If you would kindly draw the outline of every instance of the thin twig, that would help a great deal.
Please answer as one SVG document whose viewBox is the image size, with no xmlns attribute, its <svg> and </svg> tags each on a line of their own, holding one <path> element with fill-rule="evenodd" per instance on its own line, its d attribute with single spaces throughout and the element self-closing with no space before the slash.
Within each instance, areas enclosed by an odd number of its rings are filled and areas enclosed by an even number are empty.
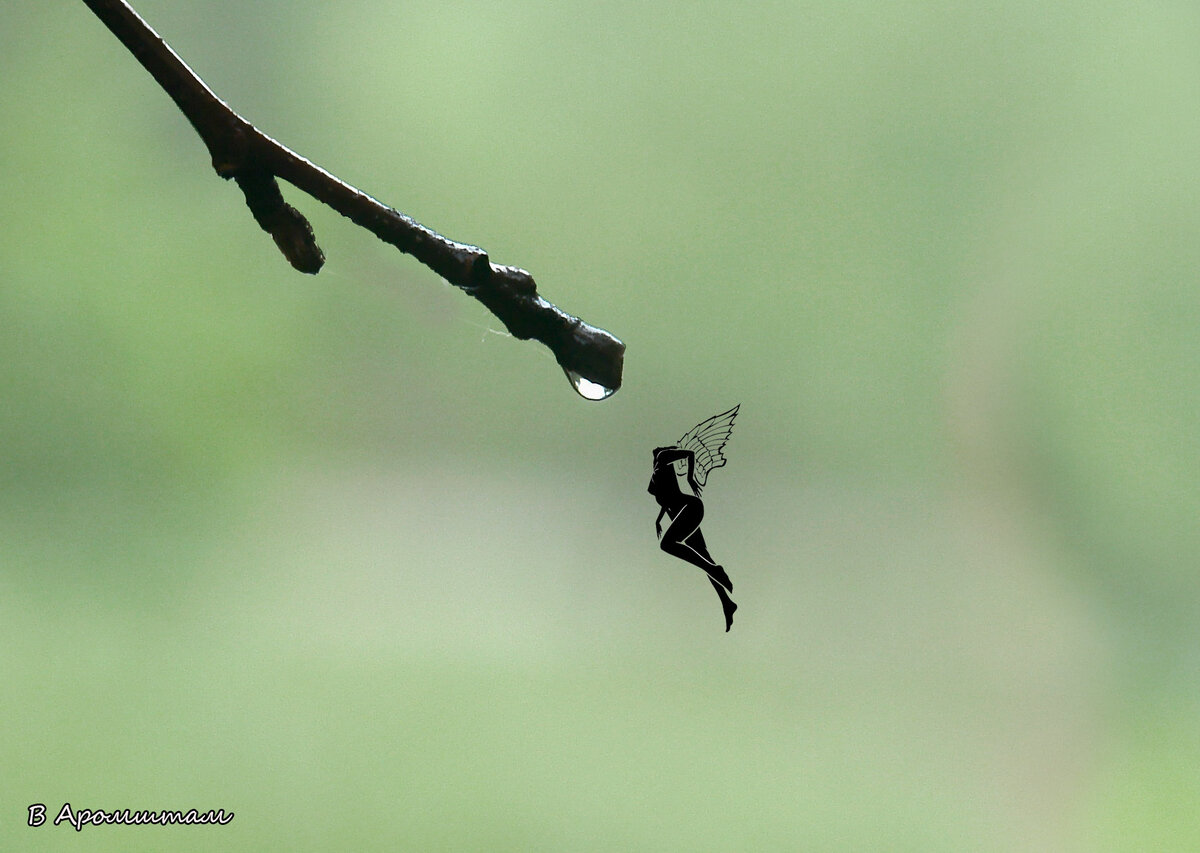
<svg viewBox="0 0 1200 853">
<path fill-rule="evenodd" d="M 621 385 L 624 345 L 618 338 L 559 309 L 538 295 L 533 277 L 523 269 L 492 263 L 484 249 L 447 239 L 396 210 L 385 205 L 295 153 L 257 129 L 217 97 L 125 0 L 83 0 L 172 98 L 209 149 L 215 171 L 223 178 L 234 179 L 245 195 L 249 207 L 259 225 L 272 236 L 282 253 L 297 270 L 316 274 L 325 260 L 306 218 L 284 201 L 276 179 L 280 177 L 424 264 L 452 284 L 480 300 L 518 339 L 536 339 L 547 345 L 563 368 L 614 392 Z"/>
</svg>

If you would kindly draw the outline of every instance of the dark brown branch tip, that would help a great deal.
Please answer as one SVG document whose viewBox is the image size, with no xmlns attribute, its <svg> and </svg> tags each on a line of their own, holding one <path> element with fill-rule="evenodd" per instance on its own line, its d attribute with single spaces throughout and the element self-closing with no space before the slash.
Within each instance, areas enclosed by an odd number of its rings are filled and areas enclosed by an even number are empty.
<svg viewBox="0 0 1200 853">
<path fill-rule="evenodd" d="M 565 369 L 576 373 L 614 392 L 621 387 L 625 344 L 607 331 L 590 325 L 567 314 L 571 322 L 568 327 L 565 339 L 559 347 L 551 347 L 560 365 Z"/>
</svg>

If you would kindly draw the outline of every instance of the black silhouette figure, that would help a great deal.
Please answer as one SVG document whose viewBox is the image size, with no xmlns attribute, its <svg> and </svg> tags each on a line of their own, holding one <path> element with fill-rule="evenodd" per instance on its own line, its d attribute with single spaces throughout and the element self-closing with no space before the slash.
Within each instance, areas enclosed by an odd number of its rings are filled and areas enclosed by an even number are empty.
<svg viewBox="0 0 1200 853">
<path fill-rule="evenodd" d="M 648 490 L 661 508 L 655 524 L 662 551 L 704 569 L 721 602 L 728 632 L 737 606 L 730 597 L 732 584 L 724 568 L 711 557 L 699 527 L 705 511 L 700 496 L 710 470 L 724 465 L 726 461 L 721 451 L 729 437 L 739 406 L 735 406 L 731 410 L 706 420 L 684 435 L 676 445 L 656 448 L 653 452 L 653 470 Z M 681 473 L 686 479 L 692 494 L 684 492 L 678 483 Z M 662 526 L 664 515 L 670 519 L 664 533 Z"/>
</svg>

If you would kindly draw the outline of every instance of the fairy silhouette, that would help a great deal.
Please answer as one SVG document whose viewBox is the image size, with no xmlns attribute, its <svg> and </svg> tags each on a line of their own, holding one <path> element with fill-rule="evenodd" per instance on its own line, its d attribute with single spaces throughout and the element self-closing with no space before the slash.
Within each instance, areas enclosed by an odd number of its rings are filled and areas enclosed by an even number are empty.
<svg viewBox="0 0 1200 853">
<path fill-rule="evenodd" d="M 655 448 L 653 452 L 653 470 L 648 490 L 661 508 L 655 524 L 662 551 L 699 567 L 705 571 L 721 602 L 728 632 L 737 606 L 730 597 L 732 584 L 724 568 L 711 557 L 699 527 L 705 511 L 700 496 L 710 471 L 727 463 L 721 452 L 730 435 L 740 405 L 727 411 L 703 421 L 683 436 L 676 445 Z M 679 483 L 680 474 L 685 477 L 691 493 L 682 490 Z M 662 526 L 664 515 L 670 519 L 664 533 Z"/>
</svg>

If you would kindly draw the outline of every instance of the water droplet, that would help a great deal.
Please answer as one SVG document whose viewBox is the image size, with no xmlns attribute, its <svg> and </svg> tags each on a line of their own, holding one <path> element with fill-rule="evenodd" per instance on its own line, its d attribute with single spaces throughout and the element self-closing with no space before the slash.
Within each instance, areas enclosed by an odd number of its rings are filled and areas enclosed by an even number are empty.
<svg viewBox="0 0 1200 853">
<path fill-rule="evenodd" d="M 564 372 L 573 387 L 579 395 L 588 400 L 596 401 L 605 399 L 613 394 L 614 390 L 598 383 L 592 382 L 573 370 L 563 368 Z"/>
</svg>

